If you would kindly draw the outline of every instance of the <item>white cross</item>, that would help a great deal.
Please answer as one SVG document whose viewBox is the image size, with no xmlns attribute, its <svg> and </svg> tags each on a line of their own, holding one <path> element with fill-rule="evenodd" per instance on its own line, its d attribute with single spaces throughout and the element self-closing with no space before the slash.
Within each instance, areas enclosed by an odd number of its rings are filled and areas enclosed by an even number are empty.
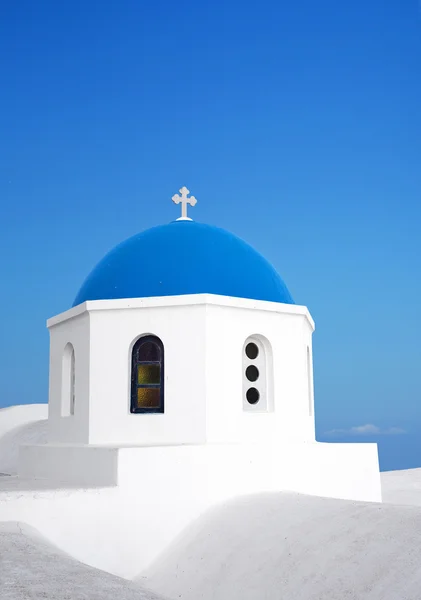
<svg viewBox="0 0 421 600">
<path fill-rule="evenodd" d="M 179 191 L 181 195 L 177 194 L 172 197 L 172 201 L 177 204 L 181 203 L 182 206 L 181 217 L 176 220 L 192 220 L 187 217 L 187 206 L 189 203 L 192 207 L 196 205 L 197 201 L 194 196 L 187 197 L 190 192 L 184 185 Z"/>
</svg>

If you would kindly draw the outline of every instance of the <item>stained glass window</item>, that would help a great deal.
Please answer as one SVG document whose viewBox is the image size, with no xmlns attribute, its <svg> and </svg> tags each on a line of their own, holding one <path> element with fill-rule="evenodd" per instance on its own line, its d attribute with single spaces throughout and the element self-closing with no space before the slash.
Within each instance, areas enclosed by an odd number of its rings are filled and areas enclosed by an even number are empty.
<svg viewBox="0 0 421 600">
<path fill-rule="evenodd" d="M 164 413 L 164 350 L 163 345 L 160 339 L 154 336 L 148 336 L 139 339 L 134 346 L 132 351 L 131 380 L 131 413 L 146 413 L 150 412 L 159 413 Z"/>
</svg>

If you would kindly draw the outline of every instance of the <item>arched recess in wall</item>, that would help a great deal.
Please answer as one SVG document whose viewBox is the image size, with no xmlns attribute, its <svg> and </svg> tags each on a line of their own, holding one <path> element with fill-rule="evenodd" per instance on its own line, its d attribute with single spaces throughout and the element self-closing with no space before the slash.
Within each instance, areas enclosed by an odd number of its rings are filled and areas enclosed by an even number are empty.
<svg viewBox="0 0 421 600">
<path fill-rule="evenodd" d="M 273 361 L 272 348 L 270 342 L 263 336 L 257 334 L 248 337 L 243 346 L 242 357 L 243 404 L 243 410 L 247 412 L 270 412 L 274 410 L 273 393 Z"/>
<path fill-rule="evenodd" d="M 309 346 L 306 346 L 306 358 L 307 380 L 308 402 L 308 413 L 311 418 L 314 413 L 314 405 L 313 382 L 313 374 L 311 354 Z"/>
<path fill-rule="evenodd" d="M 131 392 L 130 413 L 164 413 L 164 346 L 161 340 L 156 336 L 152 335 L 148 335 L 139 338 L 133 346 L 131 360 Z"/>
<path fill-rule="evenodd" d="M 72 344 L 68 343 L 64 348 L 62 360 L 62 378 L 61 401 L 61 415 L 65 417 L 74 415 L 75 409 L 75 389 L 76 377 L 75 352 Z"/>
</svg>

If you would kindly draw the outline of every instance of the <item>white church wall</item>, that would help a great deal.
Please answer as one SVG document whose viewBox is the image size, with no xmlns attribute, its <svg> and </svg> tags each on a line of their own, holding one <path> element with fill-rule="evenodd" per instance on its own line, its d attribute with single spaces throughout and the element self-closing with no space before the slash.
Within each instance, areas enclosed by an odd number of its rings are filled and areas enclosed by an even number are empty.
<svg viewBox="0 0 421 600">
<path fill-rule="evenodd" d="M 52 442 L 65 442 L 84 443 L 88 442 L 90 410 L 89 404 L 90 350 L 90 317 L 88 312 L 74 311 L 68 311 L 69 318 L 62 321 L 51 319 L 48 323 L 50 334 L 50 362 L 49 385 L 49 416 L 48 439 Z M 73 384 L 70 375 L 69 368 L 71 364 L 70 358 L 72 350 L 74 350 L 74 357 L 75 375 Z M 71 410 L 71 388 L 74 384 L 74 411 Z"/>
<path fill-rule="evenodd" d="M 89 443 L 128 444 L 158 444 L 201 443 L 205 442 L 205 306 L 201 304 L 195 305 L 155 306 L 150 302 L 145 306 L 135 306 L 124 308 L 125 302 L 119 310 L 111 309 L 95 310 L 91 312 L 90 397 Z M 164 345 L 165 399 L 165 411 L 161 414 L 130 414 L 131 354 L 133 345 L 138 338 L 146 335 L 154 335 L 160 338 Z"/>
<path fill-rule="evenodd" d="M 378 502 L 382 502 L 381 483 L 377 443 L 341 443 L 333 444 L 316 442 L 305 457 L 308 465 L 309 489 L 312 485 L 312 494 L 345 499 L 365 500 Z M 300 491 L 299 487 L 294 484 L 294 489 Z"/>
<path fill-rule="evenodd" d="M 256 302 L 234 299 L 229 303 L 215 298 L 215 302 L 207 306 L 207 440 L 213 442 L 262 442 L 280 437 L 291 440 L 314 440 L 314 432 L 308 424 L 308 391 L 305 356 L 306 348 L 302 334 L 304 320 L 308 319 L 308 309 L 295 306 L 292 311 L 289 306 L 265 302 Z M 269 389 L 273 399 L 263 412 L 244 410 L 243 361 L 244 343 L 251 335 L 267 341 L 268 377 Z"/>
<path fill-rule="evenodd" d="M 311 333 L 314 325 L 305 307 L 209 295 L 89 302 L 50 320 L 51 344 L 50 395 L 51 400 L 50 441 L 101 444 L 145 444 L 261 441 L 280 436 L 287 439 L 314 440 L 314 414 L 309 414 L 309 378 L 307 372 L 306 344 L 311 344 Z M 138 337 L 155 334 L 163 341 L 165 356 L 165 410 L 163 414 L 130 414 L 131 350 Z M 266 374 L 264 403 L 258 404 L 251 410 L 245 410 L 243 388 L 243 357 L 245 340 L 254 335 L 265 347 Z M 63 418 L 63 376 L 62 359 L 68 343 L 75 347 L 76 383 L 75 414 Z"/>
<path fill-rule="evenodd" d="M 118 485 L 118 449 L 110 447 L 95 447 L 83 444 L 44 444 L 37 445 L 21 445 L 19 449 L 18 472 L 19 477 L 23 479 L 29 479 L 53 481 L 56 485 L 62 483 L 83 486 L 105 486 Z"/>
<path fill-rule="evenodd" d="M 314 442 L 292 445 L 288 448 L 280 442 L 275 460 L 282 462 L 283 478 L 283 489 L 312 495 L 354 500 L 381 502 L 381 486 L 377 445 L 373 443 L 326 443 Z"/>
</svg>

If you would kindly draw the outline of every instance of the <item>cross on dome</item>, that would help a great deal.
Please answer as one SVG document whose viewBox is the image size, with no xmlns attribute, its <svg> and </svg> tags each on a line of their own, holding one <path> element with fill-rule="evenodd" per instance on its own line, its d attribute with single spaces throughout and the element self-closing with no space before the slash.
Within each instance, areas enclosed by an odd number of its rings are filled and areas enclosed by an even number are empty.
<svg viewBox="0 0 421 600">
<path fill-rule="evenodd" d="M 196 205 L 197 201 L 194 196 L 187 197 L 190 192 L 184 185 L 179 191 L 181 195 L 176 194 L 172 197 L 172 201 L 176 204 L 181 203 L 181 217 L 178 218 L 177 221 L 182 220 L 192 220 L 187 215 L 187 206 L 189 203 L 192 207 Z"/>
</svg>

